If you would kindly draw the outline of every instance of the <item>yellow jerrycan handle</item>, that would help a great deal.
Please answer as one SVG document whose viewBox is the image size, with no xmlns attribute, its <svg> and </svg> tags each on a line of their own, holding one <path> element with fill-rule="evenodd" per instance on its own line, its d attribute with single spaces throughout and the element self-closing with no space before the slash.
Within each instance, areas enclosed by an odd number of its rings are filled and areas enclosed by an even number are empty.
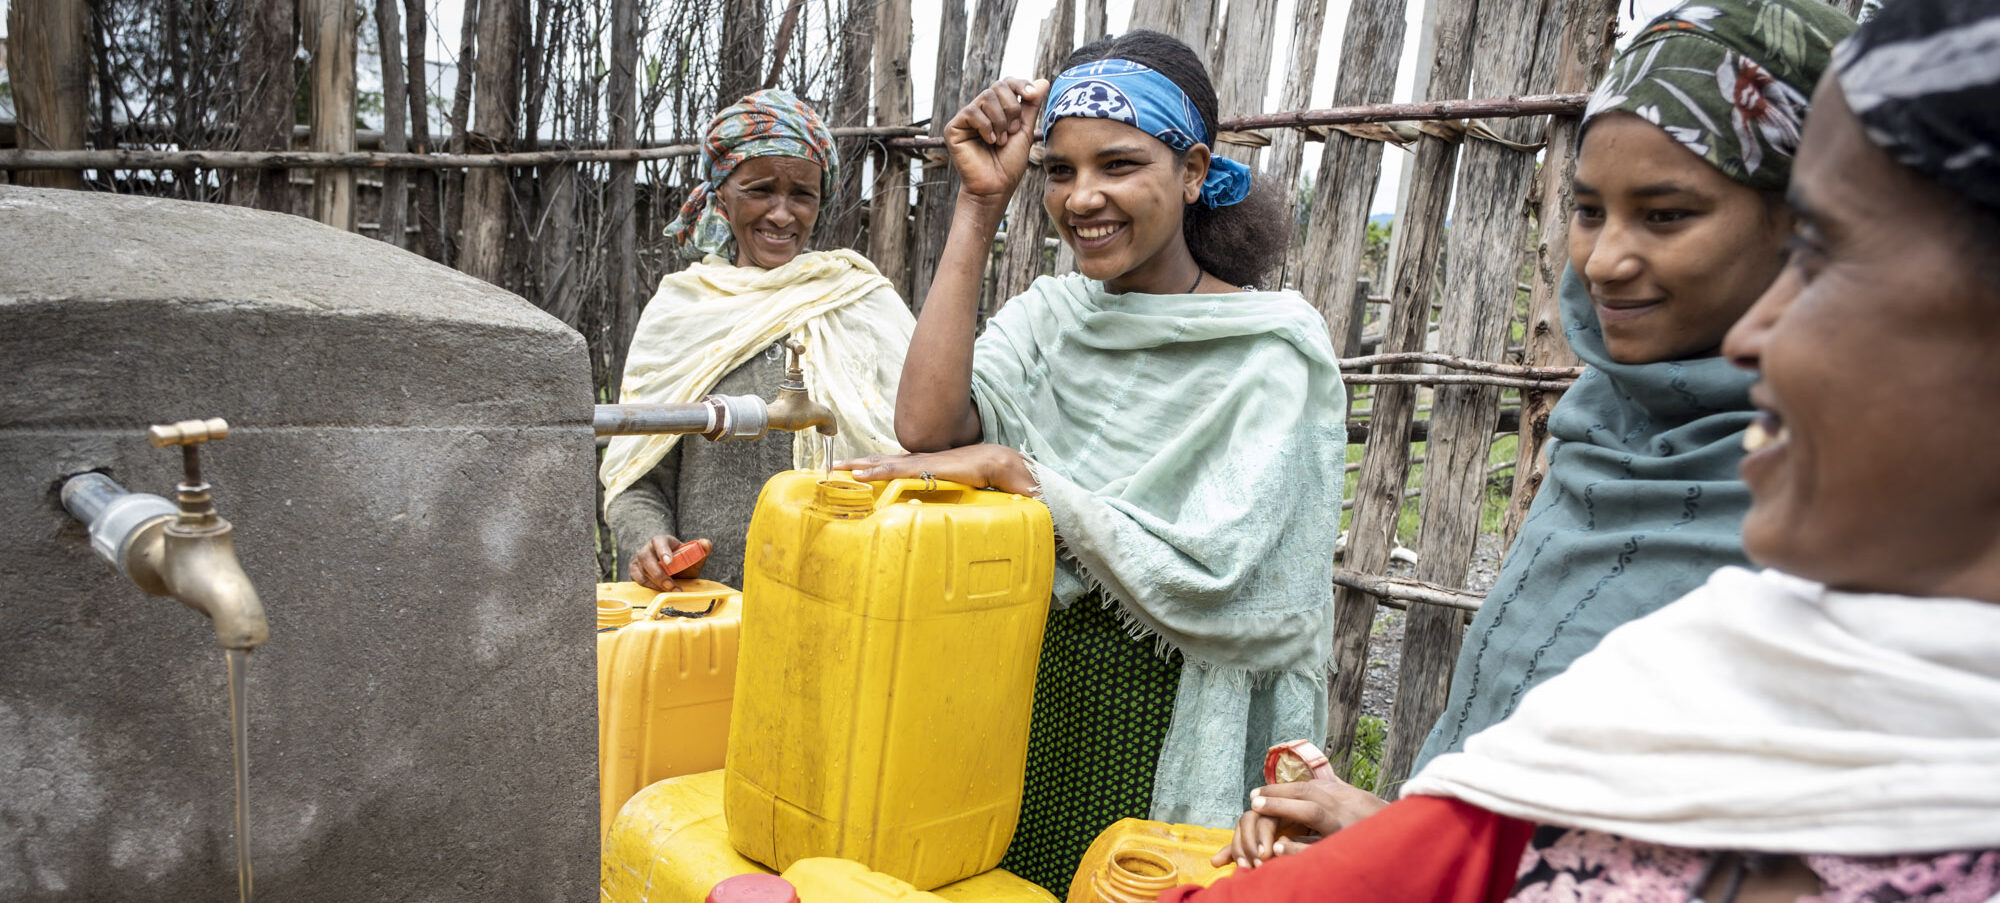
<svg viewBox="0 0 2000 903">
<path fill-rule="evenodd" d="M 691 589 L 658 593 L 637 621 L 651 621 L 663 617 L 700 618 L 711 614 L 721 602 L 731 596 L 736 595 L 738 591 L 724 584 L 714 581 L 696 579 L 686 582 L 692 585 Z M 706 598 L 707 606 L 699 611 L 667 607 L 666 603 L 671 599 L 687 599 L 691 597 L 696 603 Z"/>
<path fill-rule="evenodd" d="M 980 491 L 964 484 L 944 480 L 915 478 L 897 478 L 887 482 L 877 499 L 876 508 L 880 510 L 901 501 L 905 495 L 923 495 L 942 502 L 958 502 L 968 493 Z"/>
</svg>

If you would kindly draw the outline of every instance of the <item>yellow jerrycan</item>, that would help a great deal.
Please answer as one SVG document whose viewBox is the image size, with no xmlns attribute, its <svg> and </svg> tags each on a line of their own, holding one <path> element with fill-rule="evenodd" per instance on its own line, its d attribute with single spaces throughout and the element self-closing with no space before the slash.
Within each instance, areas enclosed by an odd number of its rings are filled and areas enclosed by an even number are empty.
<svg viewBox="0 0 2000 903">
<path fill-rule="evenodd" d="M 781 870 L 802 858 L 849 858 L 926 891 L 995 868 L 1018 823 L 1035 674 L 1053 574 L 1054 538 L 1050 514 L 1038 500 L 944 482 L 907 479 L 871 484 L 795 470 L 770 479 L 760 496 L 748 534 L 745 575 L 746 612 L 727 760 L 724 799 L 731 843 L 745 856 Z"/>
<path fill-rule="evenodd" d="M 1232 840 L 1233 831 L 1128 818 L 1111 824 L 1086 850 L 1070 886 L 1065 903 L 1150 903 L 1164 890 L 1188 884 L 1207 886 L 1235 871 L 1234 863 L 1218 868 L 1211 865 L 1210 858 Z"/>
<path fill-rule="evenodd" d="M 729 844 L 722 803 L 723 772 L 719 770 L 658 781 L 635 794 L 618 813 L 603 843 L 600 894 L 601 903 L 701 903 L 716 884 L 732 876 L 756 873 L 771 874 L 771 870 L 741 856 Z M 995 869 L 931 891 L 935 896 L 954 903 L 1055 903 L 1055 898 L 1036 885 L 1003 870 Z M 795 868 L 820 860 L 801 860 Z"/>
<path fill-rule="evenodd" d="M 713 581 L 680 581 L 681 591 L 663 593 L 629 582 L 598 584 L 598 689 L 601 838 L 621 806 L 638 790 L 664 778 L 718 769 L 722 767 L 734 684 L 742 603 L 737 590 Z"/>
</svg>

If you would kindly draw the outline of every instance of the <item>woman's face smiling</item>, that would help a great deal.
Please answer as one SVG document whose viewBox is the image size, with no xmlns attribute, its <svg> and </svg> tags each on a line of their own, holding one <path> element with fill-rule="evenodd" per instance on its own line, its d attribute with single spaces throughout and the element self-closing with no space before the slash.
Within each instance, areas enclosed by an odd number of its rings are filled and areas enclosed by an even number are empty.
<svg viewBox="0 0 2000 903">
<path fill-rule="evenodd" d="M 1755 498 L 1744 525 L 1745 550 L 1755 560 L 1841 589 L 2000 600 L 2000 385 L 2000 291 L 1992 287 L 1986 248 L 1972 230 L 1992 228 L 1942 187 L 1895 163 L 1870 141 L 1830 76 L 1817 91 L 1789 195 L 1800 223 L 1787 270 L 1729 335 L 1723 352 L 1762 377 L 1750 394 L 1761 415 L 1746 437 L 1742 473 Z"/>
<path fill-rule="evenodd" d="M 717 192 L 717 201 L 729 225 L 737 247 L 735 263 L 739 266 L 754 266 L 768 269 L 783 266 L 805 250 L 820 208 L 822 169 L 818 164 L 796 157 L 774 155 L 749 158 L 739 163 Z"/>
<path fill-rule="evenodd" d="M 1186 291 L 1199 272 L 1183 238 L 1182 221 L 1186 205 L 1197 200 L 1208 163 L 1208 149 L 1198 144 L 1180 159 L 1164 143 L 1125 123 L 1107 119 L 1072 117 L 1059 120 L 1050 127 L 1043 163 L 1048 179 L 1044 192 L 1044 207 L 1064 240 L 1075 250 L 1078 270 L 1104 283 L 1107 291 L 1166 294 Z"/>
<path fill-rule="evenodd" d="M 1778 273 L 1790 219 L 1757 191 L 1736 182 L 1678 143 L 1659 127 L 1628 113 L 1610 113 L 1592 122 L 1585 135 L 1574 178 L 1575 198 L 1569 236 L 1570 263 L 1590 292 L 1610 356 L 1621 363 L 1645 363 L 1712 356 L 1733 323 L 1748 309 Z"/>
</svg>

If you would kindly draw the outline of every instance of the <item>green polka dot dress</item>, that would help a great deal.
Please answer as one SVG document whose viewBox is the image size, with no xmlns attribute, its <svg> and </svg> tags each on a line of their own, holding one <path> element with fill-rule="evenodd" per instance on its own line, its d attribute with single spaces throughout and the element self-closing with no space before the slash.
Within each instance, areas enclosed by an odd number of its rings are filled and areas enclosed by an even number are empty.
<svg viewBox="0 0 2000 903">
<path fill-rule="evenodd" d="M 1095 592 L 1050 616 L 1039 661 L 1020 822 L 1001 867 L 1064 898 L 1081 857 L 1098 834 L 1120 818 L 1148 816 L 1159 753 L 1171 718 L 1182 662 L 1178 653 L 1164 657 L 1156 653 L 1154 638 L 1133 639 Z"/>
</svg>

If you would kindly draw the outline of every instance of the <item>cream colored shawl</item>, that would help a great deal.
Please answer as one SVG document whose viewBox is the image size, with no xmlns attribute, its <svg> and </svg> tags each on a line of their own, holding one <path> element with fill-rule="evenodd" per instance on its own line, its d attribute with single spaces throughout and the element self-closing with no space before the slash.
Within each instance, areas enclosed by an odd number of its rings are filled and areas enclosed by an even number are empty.
<svg viewBox="0 0 2000 903">
<path fill-rule="evenodd" d="M 701 400 L 729 372 L 789 335 L 805 344 L 804 371 L 809 397 L 833 409 L 839 426 L 832 448 L 834 459 L 880 454 L 902 454 L 893 427 L 896 389 L 914 326 L 912 314 L 889 282 L 866 258 L 848 249 L 803 253 L 779 268 L 738 267 L 715 255 L 665 278 L 641 316 L 627 359 L 619 398 L 625 403 L 683 403 Z M 678 435 L 614 437 L 599 470 L 607 504 L 657 464 L 681 439 Z M 810 430 L 793 436 L 795 468 L 824 467 L 822 439 Z"/>
<path fill-rule="evenodd" d="M 1618 628 L 1566 671 L 1528 692 L 1514 715 L 1467 740 L 1464 752 L 1439 756 L 1405 786 L 1403 793 L 1455 797 L 1499 813 L 1545 824 L 1597 830 L 1641 841 L 1690 848 L 1875 856 L 2000 847 L 2000 604 L 1960 599 L 1845 593 L 1774 571 L 1753 572 L 1733 567 L 1717 571 L 1706 584 L 1659 611 Z"/>
</svg>

